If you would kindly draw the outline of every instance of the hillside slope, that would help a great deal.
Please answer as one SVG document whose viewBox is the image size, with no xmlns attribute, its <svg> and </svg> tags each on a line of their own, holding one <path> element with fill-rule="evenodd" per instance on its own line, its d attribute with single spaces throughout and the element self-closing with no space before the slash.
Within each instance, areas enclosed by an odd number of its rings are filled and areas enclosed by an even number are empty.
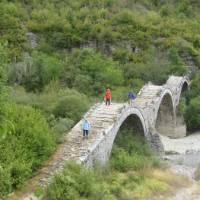
<svg viewBox="0 0 200 200">
<path fill-rule="evenodd" d="M 188 72 L 188 65 L 193 69 L 199 68 L 200 64 L 200 2 L 196 0 L 161 1 L 157 0 L 58 0 L 1 0 L 0 6 L 0 125 L 0 180 L 0 199 L 6 197 L 11 192 L 22 187 L 25 182 L 36 173 L 43 163 L 54 152 L 56 144 L 62 142 L 63 136 L 82 116 L 93 103 L 102 99 L 102 95 L 106 87 L 111 88 L 114 101 L 127 101 L 127 92 L 131 90 L 138 92 L 143 84 L 150 81 L 156 84 L 163 84 L 170 74 L 183 75 Z M 179 111 L 184 115 L 189 131 L 200 130 L 200 73 L 192 73 L 191 91 L 181 100 Z"/>
</svg>

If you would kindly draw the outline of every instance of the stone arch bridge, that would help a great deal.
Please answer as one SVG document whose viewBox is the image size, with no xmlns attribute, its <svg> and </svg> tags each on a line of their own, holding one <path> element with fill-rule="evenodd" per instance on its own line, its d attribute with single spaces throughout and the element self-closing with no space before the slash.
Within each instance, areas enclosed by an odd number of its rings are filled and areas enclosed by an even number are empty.
<svg viewBox="0 0 200 200">
<path fill-rule="evenodd" d="M 159 86 L 148 83 L 141 89 L 135 101 L 131 106 L 127 103 L 112 103 L 111 106 L 106 107 L 103 103 L 96 103 L 85 115 L 90 122 L 92 127 L 88 140 L 83 140 L 81 127 L 82 121 L 76 124 L 69 134 L 65 135 L 64 142 L 60 146 L 50 163 L 42 170 L 42 174 L 39 181 L 42 186 L 49 182 L 51 175 L 63 168 L 66 160 L 74 160 L 80 163 L 83 163 L 87 166 L 92 166 L 97 161 L 103 164 L 108 160 L 111 152 L 114 141 L 119 129 L 125 121 L 129 120 L 134 128 L 140 130 L 150 143 L 155 150 L 159 152 L 163 152 L 163 147 L 161 139 L 162 136 L 166 136 L 172 138 L 184 137 L 186 134 L 186 128 L 183 120 L 177 109 L 181 95 L 184 91 L 188 89 L 189 81 L 187 77 L 170 76 L 165 85 Z"/>
</svg>

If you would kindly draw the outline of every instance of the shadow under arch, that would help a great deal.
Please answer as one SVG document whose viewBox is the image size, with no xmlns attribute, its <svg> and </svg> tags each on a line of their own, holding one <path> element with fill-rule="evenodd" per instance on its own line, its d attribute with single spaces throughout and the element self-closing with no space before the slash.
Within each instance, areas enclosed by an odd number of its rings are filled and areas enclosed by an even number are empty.
<svg viewBox="0 0 200 200">
<path fill-rule="evenodd" d="M 124 120 L 117 132 L 113 142 L 113 146 L 111 152 L 111 156 L 115 155 L 115 147 L 119 147 L 124 149 L 126 151 L 131 155 L 133 152 L 138 151 L 138 146 L 139 148 L 140 149 L 144 145 L 146 140 L 144 126 L 143 128 L 143 124 L 139 116 L 135 114 L 131 114 Z M 139 151 L 143 151 L 143 149 L 142 149 Z"/>
<path fill-rule="evenodd" d="M 138 115 L 134 114 L 132 114 L 128 116 L 121 125 L 118 131 L 119 132 L 123 130 L 133 130 L 133 131 L 141 136 L 145 137 L 145 131 L 142 123 L 140 117 L 139 119 Z"/>
<path fill-rule="evenodd" d="M 171 93 L 165 93 L 163 97 L 162 98 L 158 111 L 155 126 L 156 130 L 162 135 L 172 138 L 174 138 L 176 137 L 174 132 L 175 122 L 175 118 L 173 102 L 172 97 L 170 94 Z"/>
<path fill-rule="evenodd" d="M 187 92 L 189 89 L 189 85 L 187 81 L 184 81 L 182 85 L 181 94 L 182 95 L 186 94 L 184 93 Z"/>
<path fill-rule="evenodd" d="M 189 83 L 186 81 L 185 81 L 181 84 L 181 88 L 179 94 L 177 102 L 176 100 L 175 111 L 176 115 L 181 115 L 183 114 L 179 112 L 178 106 L 180 103 L 180 101 L 184 99 L 185 101 L 186 99 L 186 94 L 189 90 Z"/>
<path fill-rule="evenodd" d="M 185 137 L 187 134 L 187 128 L 183 114 L 181 107 L 181 104 L 186 104 L 187 95 L 187 91 L 189 91 L 189 84 L 186 80 L 181 84 L 181 88 L 177 103 L 177 106 L 175 107 L 176 123 L 176 132 L 178 137 Z"/>
<path fill-rule="evenodd" d="M 138 134 L 144 139 L 148 137 L 148 128 L 144 118 L 141 110 L 137 108 L 128 106 L 122 111 L 120 117 L 118 118 L 118 122 L 114 125 L 112 129 L 110 129 L 109 133 L 106 134 L 104 140 L 103 139 L 100 146 L 103 147 L 107 146 L 101 154 L 100 159 L 101 161 L 103 157 L 104 158 L 103 160 L 104 164 L 109 158 L 111 154 L 113 147 L 113 146 L 115 143 L 120 134 L 121 130 L 125 129 L 125 128 L 133 130 L 133 134 Z M 126 134 L 126 132 L 122 133 L 125 134 Z M 109 144 L 106 143 L 109 141 Z"/>
</svg>

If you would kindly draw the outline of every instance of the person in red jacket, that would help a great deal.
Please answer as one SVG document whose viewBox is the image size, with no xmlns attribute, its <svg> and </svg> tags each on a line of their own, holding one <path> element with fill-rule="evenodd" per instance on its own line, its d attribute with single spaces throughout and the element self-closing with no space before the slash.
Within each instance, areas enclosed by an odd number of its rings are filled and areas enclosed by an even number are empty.
<svg viewBox="0 0 200 200">
<path fill-rule="evenodd" d="M 104 99 L 107 107 L 108 104 L 108 107 L 111 103 L 111 99 L 112 97 L 110 89 L 106 89 L 106 90 L 105 94 Z"/>
</svg>

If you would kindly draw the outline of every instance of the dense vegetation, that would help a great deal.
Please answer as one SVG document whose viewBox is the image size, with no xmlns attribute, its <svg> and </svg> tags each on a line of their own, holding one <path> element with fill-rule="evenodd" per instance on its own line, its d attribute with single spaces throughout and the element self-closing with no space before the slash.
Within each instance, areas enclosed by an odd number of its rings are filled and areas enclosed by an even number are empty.
<svg viewBox="0 0 200 200">
<path fill-rule="evenodd" d="M 200 72 L 197 72 L 194 77 L 192 82 L 190 91 L 187 93 L 186 97 L 186 101 L 185 117 L 187 124 L 188 130 L 192 131 L 196 131 L 200 129 L 200 93 Z"/>
<path fill-rule="evenodd" d="M 35 172 L 36 169 L 40 166 L 43 161 L 47 159 L 54 149 L 55 145 L 55 141 L 54 136 L 48 125 L 45 118 L 41 114 L 40 112 L 30 107 L 16 105 L 14 104 L 10 104 L 7 113 L 8 114 L 6 124 L 6 135 L 0 141 L 0 155 L 1 153 L 0 161 L 1 165 L 0 166 L 0 194 L 3 196 L 14 189 L 18 188 L 23 184 L 26 179 L 31 177 Z"/>
<path fill-rule="evenodd" d="M 157 84 L 163 84 L 170 74 L 183 75 L 189 71 L 186 65 L 200 66 L 200 14 L 199 10 L 200 4 L 198 0 L 169 0 L 165 1 L 153 0 L 47 0 L 1 0 L 0 5 L 0 126 L 1 130 L 0 137 L 0 198 L 4 198 L 8 193 L 20 187 L 27 179 L 33 175 L 43 162 L 54 150 L 57 142 L 62 141 L 62 134 L 70 129 L 81 117 L 91 104 L 102 98 L 102 94 L 106 87 L 111 87 L 113 94 L 113 99 L 117 101 L 124 101 L 129 90 L 138 91 L 144 83 L 150 81 Z M 190 91 L 183 99 L 183 111 L 189 130 L 200 130 L 200 73 L 195 73 Z M 82 172 L 80 168 L 72 165 L 72 171 L 77 170 Z M 126 156 L 125 152 L 120 149 L 120 154 Z M 114 171 L 121 171 L 112 167 Z M 91 172 L 82 170 L 86 174 Z"/>
</svg>

